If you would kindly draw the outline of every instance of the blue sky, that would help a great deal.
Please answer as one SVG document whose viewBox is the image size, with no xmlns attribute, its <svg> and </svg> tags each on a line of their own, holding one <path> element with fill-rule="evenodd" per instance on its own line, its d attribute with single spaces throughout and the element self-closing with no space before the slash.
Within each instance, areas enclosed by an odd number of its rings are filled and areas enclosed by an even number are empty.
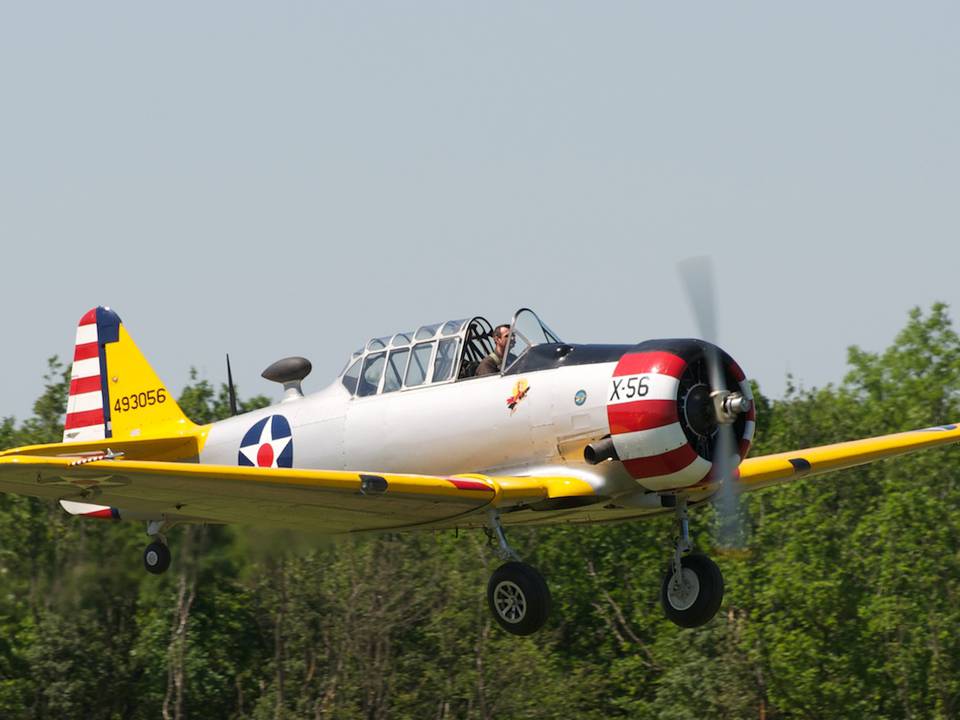
<svg viewBox="0 0 960 720">
<path fill-rule="evenodd" d="M 230 351 L 241 394 L 280 394 L 258 373 L 279 356 L 301 353 L 315 363 L 304 389 L 324 386 L 364 339 L 447 318 L 484 314 L 496 323 L 527 304 L 568 341 L 622 342 L 697 333 L 675 269 L 679 259 L 712 254 L 719 276 L 719 340 L 769 395 L 780 396 L 788 371 L 809 388 L 842 379 L 848 344 L 879 351 L 891 343 L 910 307 L 945 300 L 957 311 L 960 217 L 960 7 L 954 3 L 310 3 L 0 3 L 0 235 L 5 253 L 0 298 L 8 309 L 0 415 L 28 416 L 48 355 L 70 356 L 75 323 L 92 305 L 112 305 L 171 390 L 181 389 L 192 365 L 214 383 L 224 379 L 223 354 Z"/>
</svg>

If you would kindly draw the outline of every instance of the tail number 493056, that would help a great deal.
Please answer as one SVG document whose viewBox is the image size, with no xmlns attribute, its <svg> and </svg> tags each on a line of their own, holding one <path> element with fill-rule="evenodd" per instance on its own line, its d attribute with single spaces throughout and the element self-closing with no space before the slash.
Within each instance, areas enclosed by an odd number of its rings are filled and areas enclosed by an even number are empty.
<svg viewBox="0 0 960 720">
<path fill-rule="evenodd" d="M 166 389 L 162 388 L 153 389 L 120 397 L 115 402 L 113 408 L 114 412 L 121 413 L 159 404 L 165 403 L 167 399 Z"/>
</svg>

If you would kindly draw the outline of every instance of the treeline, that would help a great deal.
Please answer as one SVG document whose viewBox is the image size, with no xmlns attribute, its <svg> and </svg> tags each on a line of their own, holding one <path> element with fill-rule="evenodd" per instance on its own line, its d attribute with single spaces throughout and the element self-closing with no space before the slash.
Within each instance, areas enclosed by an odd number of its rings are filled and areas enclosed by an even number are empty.
<svg viewBox="0 0 960 720">
<path fill-rule="evenodd" d="M 956 449 L 940 449 L 749 495 L 741 504 L 750 553 L 717 557 L 728 581 L 724 604 L 716 619 L 703 628 L 683 631 L 664 620 L 657 599 L 673 532 L 671 518 L 612 526 L 511 530 L 511 542 L 548 577 L 554 597 L 554 614 L 544 631 L 530 638 L 509 637 L 496 626 L 486 607 L 485 582 L 498 561 L 482 533 L 428 533 L 333 540 L 247 528 L 181 527 L 170 534 L 175 563 L 163 577 L 145 574 L 140 555 L 147 539 L 140 525 L 72 519 L 50 502 L 0 495 L 0 718 L 665 718 L 956 718 L 960 713 L 960 486 Z M 781 402 L 758 397 L 759 430 L 753 453 L 760 454 L 960 420 L 960 344 L 943 305 L 914 311 L 891 347 L 878 355 L 851 348 L 848 375 L 840 384 L 817 390 L 791 389 Z M 67 379 L 54 358 L 32 419 L 0 423 L 0 446 L 60 440 Z M 188 415 L 201 423 L 227 414 L 226 393 L 195 377 L 179 399 Z M 714 511 L 693 510 L 694 540 L 713 554 Z M 247 409 L 266 402 L 253 397 Z"/>
</svg>

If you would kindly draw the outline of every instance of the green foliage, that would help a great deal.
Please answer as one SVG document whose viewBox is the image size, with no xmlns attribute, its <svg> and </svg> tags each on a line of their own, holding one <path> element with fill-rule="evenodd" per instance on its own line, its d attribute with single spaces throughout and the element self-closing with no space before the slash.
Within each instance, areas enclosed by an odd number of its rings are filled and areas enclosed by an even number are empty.
<svg viewBox="0 0 960 720">
<path fill-rule="evenodd" d="M 44 391 L 34 404 L 33 415 L 17 429 L 14 418 L 10 417 L 0 420 L 0 449 L 30 444 L 61 442 L 63 435 L 63 416 L 66 410 L 69 386 L 69 371 L 65 369 L 56 355 L 47 360 L 47 370 L 43 377 L 44 383 Z"/>
<path fill-rule="evenodd" d="M 657 596 L 673 530 L 669 516 L 642 523 L 511 531 L 512 543 L 544 572 L 553 593 L 554 613 L 546 628 L 533 638 L 517 639 L 498 629 L 486 609 L 485 585 L 496 563 L 481 534 L 427 533 L 330 540 L 250 528 L 184 527 L 173 531 L 174 565 L 162 577 L 144 574 L 139 560 L 145 537 L 138 526 L 69 519 L 50 503 L 0 494 L 0 716 L 14 718 L 484 718 L 859 718 L 952 718 L 960 716 L 960 496 L 956 448 L 926 452 L 750 495 L 743 502 L 750 554 L 719 557 L 728 587 L 717 619 L 697 630 L 680 630 L 663 619 Z M 960 420 L 960 343 L 943 304 L 926 311 L 914 310 L 892 346 L 879 354 L 850 348 L 847 377 L 837 386 L 791 392 L 774 402 L 755 389 L 759 420 L 754 455 Z M 60 362 L 51 358 L 34 414 L 19 426 L 11 417 L 0 421 L 0 447 L 60 440 L 67 380 Z M 229 415 L 228 392 L 193 374 L 179 401 L 189 417 L 203 424 Z M 692 512 L 695 541 L 711 551 L 713 512 L 708 508 Z M 258 396 L 240 403 L 245 411 L 268 403 Z"/>
</svg>

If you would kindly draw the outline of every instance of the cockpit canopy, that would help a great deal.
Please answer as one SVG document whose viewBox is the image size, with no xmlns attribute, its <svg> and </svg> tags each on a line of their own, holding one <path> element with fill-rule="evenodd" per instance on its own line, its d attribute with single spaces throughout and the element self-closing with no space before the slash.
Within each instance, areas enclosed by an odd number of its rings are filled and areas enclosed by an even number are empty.
<svg viewBox="0 0 960 720">
<path fill-rule="evenodd" d="M 341 383 L 351 394 L 360 397 L 405 390 L 419 387 L 473 379 L 480 362 L 494 351 L 493 326 L 485 318 L 478 316 L 469 320 L 461 319 L 421 326 L 414 332 L 400 332 L 393 335 L 373 338 L 352 354 L 340 376 Z M 529 348 L 540 344 L 561 342 L 553 332 L 543 324 L 532 310 L 523 307 L 514 315 L 506 357 L 501 360 L 500 373 L 506 372 Z"/>
</svg>

